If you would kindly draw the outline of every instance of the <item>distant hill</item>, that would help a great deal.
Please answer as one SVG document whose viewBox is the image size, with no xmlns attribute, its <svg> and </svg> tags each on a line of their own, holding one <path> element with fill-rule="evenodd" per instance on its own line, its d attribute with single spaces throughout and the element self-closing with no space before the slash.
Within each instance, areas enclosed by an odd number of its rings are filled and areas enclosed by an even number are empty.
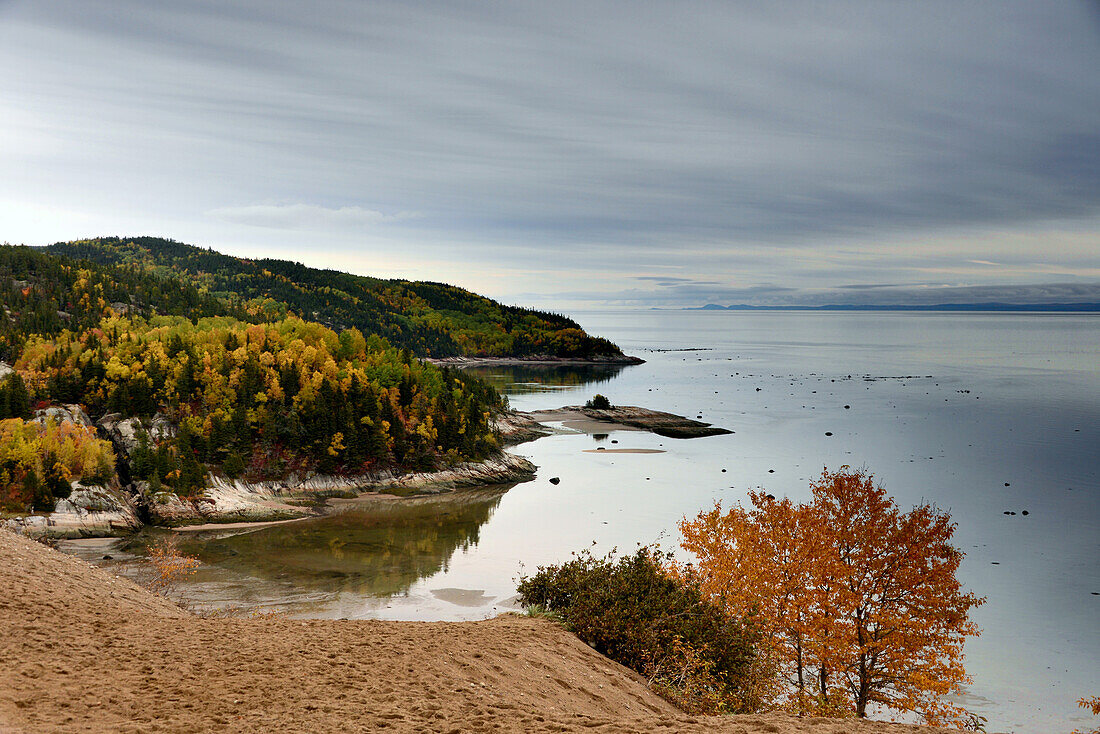
<svg viewBox="0 0 1100 734">
<path fill-rule="evenodd" d="M 74 491 L 70 480 L 125 489 L 137 506 L 159 509 L 168 492 L 189 500 L 201 495 L 211 476 L 263 482 L 312 473 L 354 477 L 380 471 L 428 471 L 492 457 L 501 445 L 492 418 L 507 407 L 502 395 L 476 376 L 413 357 L 549 357 L 630 363 L 612 342 L 591 336 L 565 316 L 507 306 L 450 285 L 362 277 L 278 260 L 246 260 L 167 240 L 104 238 L 35 248 L 3 245 L 0 254 L 0 512 L 50 511 Z"/>
<path fill-rule="evenodd" d="M 338 331 L 355 327 L 365 334 L 376 334 L 420 357 L 529 357 L 537 355 L 562 358 L 614 361 L 625 356 L 611 341 L 588 335 L 576 322 L 562 315 L 505 305 L 455 286 L 440 283 L 381 279 L 312 268 L 287 260 L 238 258 L 207 249 L 155 237 L 109 237 L 53 244 L 44 249 L 50 254 L 153 275 L 165 281 L 176 281 L 223 302 L 227 309 L 278 318 L 291 313 Z"/>
<path fill-rule="evenodd" d="M 854 305 L 838 304 L 815 306 L 756 306 L 741 304 L 725 306 L 710 304 L 700 307 L 685 308 L 680 310 L 699 311 L 730 310 L 735 311 L 898 311 L 971 312 L 994 311 L 1023 312 L 1100 312 L 1100 303 L 1017 304 L 994 302 L 992 303 L 975 303 L 916 305 L 890 304 L 884 305 Z"/>
</svg>

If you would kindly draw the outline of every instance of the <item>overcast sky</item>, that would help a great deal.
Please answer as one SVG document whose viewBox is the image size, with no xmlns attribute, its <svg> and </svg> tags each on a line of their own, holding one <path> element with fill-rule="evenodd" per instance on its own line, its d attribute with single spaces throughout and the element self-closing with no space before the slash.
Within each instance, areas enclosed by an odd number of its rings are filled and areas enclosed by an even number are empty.
<svg viewBox="0 0 1100 734">
<path fill-rule="evenodd" d="M 452 282 L 509 302 L 553 308 L 849 302 L 1100 301 L 1100 8 L 1096 2 L 627 2 L 529 3 L 173 0 L 0 0 L 0 240 L 37 244 L 107 234 L 164 236 L 242 256 L 269 255 L 366 274 Z"/>
</svg>

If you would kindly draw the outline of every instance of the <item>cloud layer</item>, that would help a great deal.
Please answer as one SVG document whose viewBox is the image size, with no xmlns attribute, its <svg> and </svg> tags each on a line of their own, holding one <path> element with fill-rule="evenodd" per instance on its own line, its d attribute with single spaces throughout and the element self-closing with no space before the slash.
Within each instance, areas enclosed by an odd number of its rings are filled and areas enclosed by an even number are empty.
<svg viewBox="0 0 1100 734">
<path fill-rule="evenodd" d="M 317 3 L 40 0 L 0 3 L 0 84 L 0 196 L 6 229 L 0 238 L 38 242 L 104 233 L 161 234 L 229 250 L 309 259 L 311 253 L 369 268 L 388 261 L 404 275 L 460 281 L 502 295 L 614 294 L 639 285 L 653 303 L 685 289 L 678 277 L 718 291 L 799 294 L 886 282 L 922 288 L 934 271 L 942 284 L 961 287 L 1099 279 L 1100 132 L 1100 24 L 1088 4 L 779 2 L 764 5 L 614 2 L 462 4 L 322 1 Z"/>
</svg>

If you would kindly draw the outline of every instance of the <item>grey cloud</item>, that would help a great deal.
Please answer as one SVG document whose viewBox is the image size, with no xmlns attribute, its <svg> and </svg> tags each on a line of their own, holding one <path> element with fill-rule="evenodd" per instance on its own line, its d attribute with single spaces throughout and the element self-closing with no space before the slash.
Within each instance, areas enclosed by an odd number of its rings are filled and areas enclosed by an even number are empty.
<svg viewBox="0 0 1100 734">
<path fill-rule="evenodd" d="M 835 287 L 841 290 L 870 290 L 888 288 L 894 288 L 903 286 L 903 284 L 893 283 L 887 284 L 852 284 L 836 286 Z"/>
<path fill-rule="evenodd" d="M 691 287 L 662 291 L 658 294 L 639 289 L 624 289 L 610 293 L 598 291 L 574 291 L 557 295 L 582 305 L 604 302 L 622 306 L 696 307 L 707 304 L 765 306 L 884 305 L 921 306 L 944 304 L 980 304 L 984 303 L 1051 304 L 1100 303 L 1100 283 L 1049 283 L 1009 286 L 945 286 L 930 284 L 903 286 L 872 284 L 855 292 L 843 286 L 809 291 L 776 286 L 733 287 L 702 289 Z M 547 298 L 542 294 L 522 294 L 530 302 L 543 302 Z"/>
<path fill-rule="evenodd" d="M 674 277 L 650 276 L 638 276 L 634 278 L 640 281 L 651 282 L 662 287 L 676 287 L 681 288 L 688 284 L 696 286 L 708 286 L 719 285 L 719 281 Z"/>
<path fill-rule="evenodd" d="M 884 304 L 917 305 L 981 303 L 1048 304 L 1077 303 L 1100 303 L 1100 283 L 1048 283 L 995 286 L 944 286 L 890 287 L 876 292 L 872 298 L 844 297 L 837 299 L 829 292 L 817 294 L 806 302 L 811 305 L 832 304 Z"/>
<path fill-rule="evenodd" d="M 213 218 L 255 226 L 283 229 L 313 229 L 329 227 L 367 227 L 404 221 L 415 218 L 417 214 L 410 212 L 401 212 L 389 214 L 356 206 L 330 208 L 304 204 L 287 204 L 283 205 L 258 205 L 238 207 L 226 207 L 210 210 L 207 214 Z"/>
<path fill-rule="evenodd" d="M 765 284 L 800 269 L 783 260 L 783 250 L 841 238 L 886 243 L 898 234 L 978 228 L 993 231 L 1100 214 L 1100 68 L 1100 41 L 1088 5 L 920 3 L 623 4 L 612 2 L 463 4 L 386 2 L 169 2 L 165 0 L 30 0 L 0 4 L 0 67 L 14 71 L 0 76 L 0 198 L 110 214 L 113 221 L 210 219 L 208 245 L 289 246 L 293 233 L 308 230 L 333 249 L 386 248 L 431 259 L 513 259 L 518 267 L 536 269 L 580 260 L 627 279 L 640 258 L 653 265 L 691 259 L 683 292 L 705 297 L 722 289 L 714 270 L 730 270 L 750 248 L 770 248 L 755 270 L 739 271 L 738 283 Z M 899 246 L 874 279 L 902 282 L 889 268 L 934 264 L 921 247 L 903 253 Z M 399 225 L 404 237 L 356 245 L 353 236 Z M 1020 261 L 1020 253 L 972 251 L 959 260 Z M 821 289 L 844 272 L 805 273 Z M 654 279 L 663 292 L 681 281 Z"/>
</svg>

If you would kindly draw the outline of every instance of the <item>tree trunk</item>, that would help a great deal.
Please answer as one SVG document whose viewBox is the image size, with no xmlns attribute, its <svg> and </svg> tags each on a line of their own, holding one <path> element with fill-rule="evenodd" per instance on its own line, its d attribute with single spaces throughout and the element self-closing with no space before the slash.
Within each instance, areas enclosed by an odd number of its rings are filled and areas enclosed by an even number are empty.
<svg viewBox="0 0 1100 734">
<path fill-rule="evenodd" d="M 861 653 L 859 667 L 859 689 L 856 698 L 856 713 L 858 718 L 865 718 L 870 689 L 869 680 L 869 673 L 866 662 L 866 655 Z"/>
</svg>

